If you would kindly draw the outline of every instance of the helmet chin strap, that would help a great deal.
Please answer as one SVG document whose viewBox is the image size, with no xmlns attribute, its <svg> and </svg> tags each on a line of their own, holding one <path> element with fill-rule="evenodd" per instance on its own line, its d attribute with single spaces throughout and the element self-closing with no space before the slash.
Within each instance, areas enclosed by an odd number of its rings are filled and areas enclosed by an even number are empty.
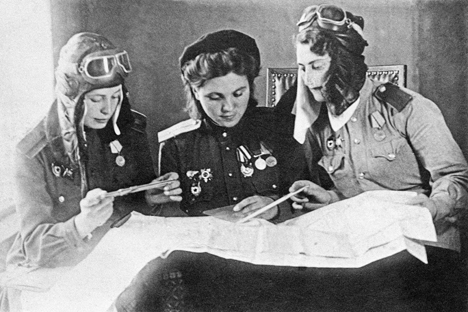
<svg viewBox="0 0 468 312">
<path fill-rule="evenodd" d="M 120 91 L 119 102 L 116 107 L 115 111 L 112 117 L 113 128 L 116 135 L 120 135 L 121 133 L 121 132 L 117 124 L 117 122 L 120 112 L 121 108 L 121 104 L 123 100 L 123 94 L 122 85 L 120 85 Z"/>
</svg>

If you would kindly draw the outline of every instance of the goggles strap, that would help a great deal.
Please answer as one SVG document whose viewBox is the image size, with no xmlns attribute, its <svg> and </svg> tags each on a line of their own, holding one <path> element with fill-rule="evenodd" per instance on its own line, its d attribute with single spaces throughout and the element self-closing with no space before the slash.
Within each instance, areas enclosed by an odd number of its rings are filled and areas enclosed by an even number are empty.
<svg viewBox="0 0 468 312">
<path fill-rule="evenodd" d="M 356 23 L 352 21 L 351 20 L 348 27 L 352 28 L 364 39 L 363 29 Z"/>
</svg>

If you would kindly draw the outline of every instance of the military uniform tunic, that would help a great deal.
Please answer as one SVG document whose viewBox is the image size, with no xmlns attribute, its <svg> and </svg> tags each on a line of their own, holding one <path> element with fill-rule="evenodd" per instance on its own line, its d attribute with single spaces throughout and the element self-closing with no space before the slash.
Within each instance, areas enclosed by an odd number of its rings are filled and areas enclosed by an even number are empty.
<svg viewBox="0 0 468 312">
<path fill-rule="evenodd" d="M 167 141 L 162 149 L 161 166 L 161 174 L 173 171 L 179 173 L 183 195 L 183 200 L 180 206 L 183 211 L 189 215 L 194 216 L 204 215 L 202 211 L 236 204 L 247 197 L 255 195 L 267 196 L 277 198 L 278 188 L 278 174 L 275 154 L 270 140 L 273 117 L 272 111 L 267 108 L 257 108 L 248 108 L 238 124 L 231 128 L 219 127 L 207 118 L 203 120 L 198 129 L 180 134 Z M 259 157 L 265 161 L 264 166 L 259 169 L 255 164 Z"/>
<path fill-rule="evenodd" d="M 388 84 L 384 85 L 367 79 L 360 93 L 360 102 L 356 110 L 348 122 L 336 132 L 331 128 L 325 104 L 317 120 L 309 129 L 304 147 L 311 176 L 317 176 L 317 164 L 327 171 L 337 193 L 341 198 L 349 198 L 365 191 L 376 190 L 414 191 L 429 196 L 437 208 L 437 213 L 434 219 L 438 236 L 437 246 L 456 250 L 460 248 L 458 228 L 456 224 L 449 222 L 447 217 L 454 217 L 462 209 L 466 208 L 468 203 L 468 169 L 466 161 L 459 147 L 454 140 L 439 109 L 434 103 L 415 92 Z"/>
<path fill-rule="evenodd" d="M 149 208 L 146 204 L 143 192 L 114 199 L 114 214 L 105 224 L 95 229 L 87 239 L 82 239 L 78 233 L 74 223 L 74 217 L 80 213 L 81 187 L 79 167 L 68 164 L 68 156 L 64 153 L 57 112 L 57 107 L 54 103 L 47 117 L 21 140 L 17 149 L 15 177 L 16 185 L 16 205 L 21 224 L 20 232 L 8 254 L 7 265 L 35 267 L 53 267 L 74 265 L 83 259 L 94 247 L 110 228 L 111 223 L 135 209 L 149 214 Z M 102 142 L 96 131 L 90 129 L 86 132 L 87 138 L 88 159 L 86 165 L 89 189 L 97 188 L 112 191 L 122 188 L 151 182 L 155 176 L 145 131 L 146 117 L 138 113 L 134 113 L 134 121 L 121 130 L 122 134 L 118 138 L 122 148 L 119 154 L 126 160 L 122 167 L 115 162 L 118 155 L 112 152 L 108 142 Z"/>
</svg>

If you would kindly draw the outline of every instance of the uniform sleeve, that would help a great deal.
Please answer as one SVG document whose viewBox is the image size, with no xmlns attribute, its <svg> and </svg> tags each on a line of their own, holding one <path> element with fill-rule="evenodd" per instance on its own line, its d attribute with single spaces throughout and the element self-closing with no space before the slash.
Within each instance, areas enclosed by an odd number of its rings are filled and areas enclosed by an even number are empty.
<svg viewBox="0 0 468 312">
<path fill-rule="evenodd" d="M 171 139 L 159 144 L 162 144 L 161 148 L 160 171 L 160 176 L 170 172 L 176 172 L 179 176 L 179 181 L 182 176 L 181 167 L 180 152 L 176 143 L 174 139 Z M 180 208 L 180 203 L 176 202 L 171 202 L 166 204 L 158 205 L 155 210 L 155 215 L 167 217 L 186 217 L 187 215 Z"/>
<path fill-rule="evenodd" d="M 92 249 L 107 230 L 102 227 L 95 230 L 91 239 L 85 242 L 79 235 L 74 223 L 74 216 L 64 221 L 58 221 L 53 212 L 54 203 L 49 193 L 45 174 L 46 170 L 45 161 L 40 154 L 31 159 L 18 152 L 16 159 L 15 180 L 17 210 L 20 220 L 21 252 L 25 258 L 23 265 L 32 266 L 53 267 L 73 265 L 82 260 Z"/>
<path fill-rule="evenodd" d="M 406 135 L 420 163 L 430 174 L 431 178 L 430 183 L 432 188 L 430 198 L 436 209 L 436 214 L 433 219 L 436 221 L 448 216 L 452 216 L 457 213 L 456 209 L 466 209 L 468 202 L 468 169 L 466 161 L 458 145 L 453 138 L 440 110 L 432 101 L 416 95 L 412 102 L 399 113 L 400 117 L 399 121 L 406 130 Z"/>
<path fill-rule="evenodd" d="M 176 172 L 181 176 L 181 172 L 179 152 L 176 144 L 175 140 L 171 139 L 173 140 L 168 140 L 162 143 L 161 151 L 160 168 L 161 175 L 171 172 Z"/>
<path fill-rule="evenodd" d="M 319 185 L 325 189 L 330 193 L 331 197 L 330 203 L 336 202 L 346 198 L 338 190 L 334 185 L 333 182 L 326 171 L 318 164 L 322 156 L 321 148 L 316 138 L 313 133 L 312 127 L 307 130 L 306 139 L 303 145 L 303 151 L 307 164 L 307 168 L 303 170 L 303 174 L 298 175 L 298 179 L 303 179 L 311 181 Z"/>
<path fill-rule="evenodd" d="M 143 132 L 134 132 L 132 139 L 132 145 L 135 151 L 136 169 L 138 172 L 135 179 L 131 180 L 133 185 L 140 185 L 149 183 L 155 179 L 156 177 L 149 145 L 146 132 L 142 131 Z M 146 214 L 153 214 L 153 208 L 148 205 L 145 199 L 145 192 L 137 192 L 139 193 L 130 194 L 126 196 L 116 199 L 114 206 L 119 206 L 123 211 L 122 215 L 126 215 L 132 211 L 137 211 Z"/>
</svg>

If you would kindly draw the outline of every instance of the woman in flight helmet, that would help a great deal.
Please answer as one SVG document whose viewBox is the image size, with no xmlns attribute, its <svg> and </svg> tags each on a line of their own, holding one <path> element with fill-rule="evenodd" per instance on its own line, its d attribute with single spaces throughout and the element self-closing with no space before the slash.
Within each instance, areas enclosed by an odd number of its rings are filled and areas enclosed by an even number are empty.
<svg viewBox="0 0 468 312">
<path fill-rule="evenodd" d="M 78 33 L 70 38 L 60 52 L 60 57 L 56 71 L 56 98 L 45 118 L 18 143 L 15 170 L 16 194 L 16 205 L 21 224 L 21 228 L 7 256 L 7 272 L 16 272 L 21 266 L 29 268 L 71 266 L 85 258 L 110 228 L 125 221 L 133 209 L 150 215 L 152 208 L 146 204 L 144 192 L 118 197 L 106 196 L 108 192 L 131 186 L 150 183 L 155 176 L 145 129 L 147 117 L 131 109 L 124 80 L 132 70 L 127 52 L 117 48 L 105 37 L 92 33 Z M 180 199 L 177 195 L 180 191 L 177 174 L 169 173 L 157 180 L 177 180 L 164 185 L 164 191 L 146 193 L 152 203 L 162 203 Z M 12 305 L 11 296 L 16 290 L 3 291 L 2 307 Z M 6 300 L 7 294 L 11 301 Z"/>
</svg>

